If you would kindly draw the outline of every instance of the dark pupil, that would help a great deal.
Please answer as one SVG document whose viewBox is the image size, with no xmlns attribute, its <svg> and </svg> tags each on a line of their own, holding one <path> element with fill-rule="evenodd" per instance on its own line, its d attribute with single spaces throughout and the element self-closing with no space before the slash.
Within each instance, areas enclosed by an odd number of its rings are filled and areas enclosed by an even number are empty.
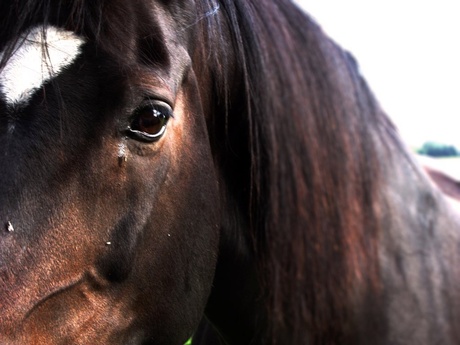
<svg viewBox="0 0 460 345">
<path fill-rule="evenodd" d="M 137 120 L 132 129 L 136 130 L 152 135 L 159 133 L 162 129 L 165 123 L 165 118 L 163 114 L 157 109 L 148 108 L 140 111 L 137 115 Z"/>
</svg>

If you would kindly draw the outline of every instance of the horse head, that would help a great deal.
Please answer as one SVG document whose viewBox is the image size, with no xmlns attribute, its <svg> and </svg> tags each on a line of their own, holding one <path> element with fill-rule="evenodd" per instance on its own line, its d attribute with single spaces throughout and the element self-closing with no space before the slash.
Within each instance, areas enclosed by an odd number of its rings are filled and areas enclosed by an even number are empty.
<svg viewBox="0 0 460 345">
<path fill-rule="evenodd" d="M 1 5 L 2 16 L 10 18 L 1 24 L 0 125 L 0 226 L 0 344 L 86 344 L 183 343 L 191 334 L 202 315 L 214 272 L 219 231 L 217 187 L 201 98 L 207 96 L 201 92 L 192 64 L 194 11 L 192 3 L 183 1 L 73 1 L 62 3 L 52 0 L 7 2 Z"/>
</svg>

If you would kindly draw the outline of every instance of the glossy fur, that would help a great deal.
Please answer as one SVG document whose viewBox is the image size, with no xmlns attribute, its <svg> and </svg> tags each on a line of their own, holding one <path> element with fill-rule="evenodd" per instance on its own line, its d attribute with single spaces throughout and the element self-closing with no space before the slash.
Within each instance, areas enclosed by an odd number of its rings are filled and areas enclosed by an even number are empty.
<svg viewBox="0 0 460 345">
<path fill-rule="evenodd" d="M 35 92 L 25 108 L 0 101 L 0 216 L 5 228 L 0 234 L 0 345 L 65 344 L 181 344 L 196 330 L 195 344 L 314 344 L 459 344 L 459 216 L 411 156 L 359 73 L 355 60 L 322 33 L 320 27 L 288 0 L 13 0 L 0 2 L 0 51 L 4 51 L 0 65 L 5 67 L 26 33 L 38 26 L 63 28 L 86 41 L 77 59 Z M 175 111 L 162 138 L 149 144 L 126 135 L 130 120 L 145 101 L 166 103 Z"/>
</svg>

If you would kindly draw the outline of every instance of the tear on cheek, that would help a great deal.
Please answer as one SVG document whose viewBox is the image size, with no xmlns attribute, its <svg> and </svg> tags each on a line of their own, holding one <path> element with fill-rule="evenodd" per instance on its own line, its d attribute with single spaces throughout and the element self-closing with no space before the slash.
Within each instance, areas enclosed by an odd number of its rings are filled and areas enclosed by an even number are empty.
<svg viewBox="0 0 460 345">
<path fill-rule="evenodd" d="M 126 162 L 127 162 L 128 156 L 128 151 L 126 145 L 126 138 L 123 138 L 121 142 L 118 145 L 118 163 L 120 167 L 123 167 Z"/>
</svg>

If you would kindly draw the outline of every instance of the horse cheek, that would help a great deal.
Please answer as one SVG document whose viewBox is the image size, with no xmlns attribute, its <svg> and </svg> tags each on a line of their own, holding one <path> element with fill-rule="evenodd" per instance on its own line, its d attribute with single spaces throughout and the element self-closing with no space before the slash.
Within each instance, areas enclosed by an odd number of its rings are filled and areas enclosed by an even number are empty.
<svg viewBox="0 0 460 345">
<path fill-rule="evenodd" d="M 219 233 L 218 219 L 219 213 L 218 190 L 204 121 L 199 106 L 187 104 L 184 100 L 185 96 L 182 90 L 177 97 L 175 108 L 175 116 L 168 127 L 160 150 L 144 167 L 137 166 L 135 175 L 137 181 L 143 176 L 147 176 L 143 190 L 156 190 L 153 195 L 139 191 L 138 201 L 145 204 L 145 198 L 149 198 L 153 202 L 151 210 L 137 245 L 131 277 L 132 284 L 130 294 L 137 297 L 134 306 L 135 314 L 144 316 L 138 320 L 139 329 L 148 329 L 146 336 L 160 342 L 168 342 L 174 339 L 183 339 L 189 336 L 200 320 L 211 288 L 216 262 Z M 128 159 L 127 166 L 140 159 Z M 166 334 L 165 330 L 174 330 L 174 334 Z M 164 171 L 164 177 L 159 174 L 158 170 Z"/>
</svg>

